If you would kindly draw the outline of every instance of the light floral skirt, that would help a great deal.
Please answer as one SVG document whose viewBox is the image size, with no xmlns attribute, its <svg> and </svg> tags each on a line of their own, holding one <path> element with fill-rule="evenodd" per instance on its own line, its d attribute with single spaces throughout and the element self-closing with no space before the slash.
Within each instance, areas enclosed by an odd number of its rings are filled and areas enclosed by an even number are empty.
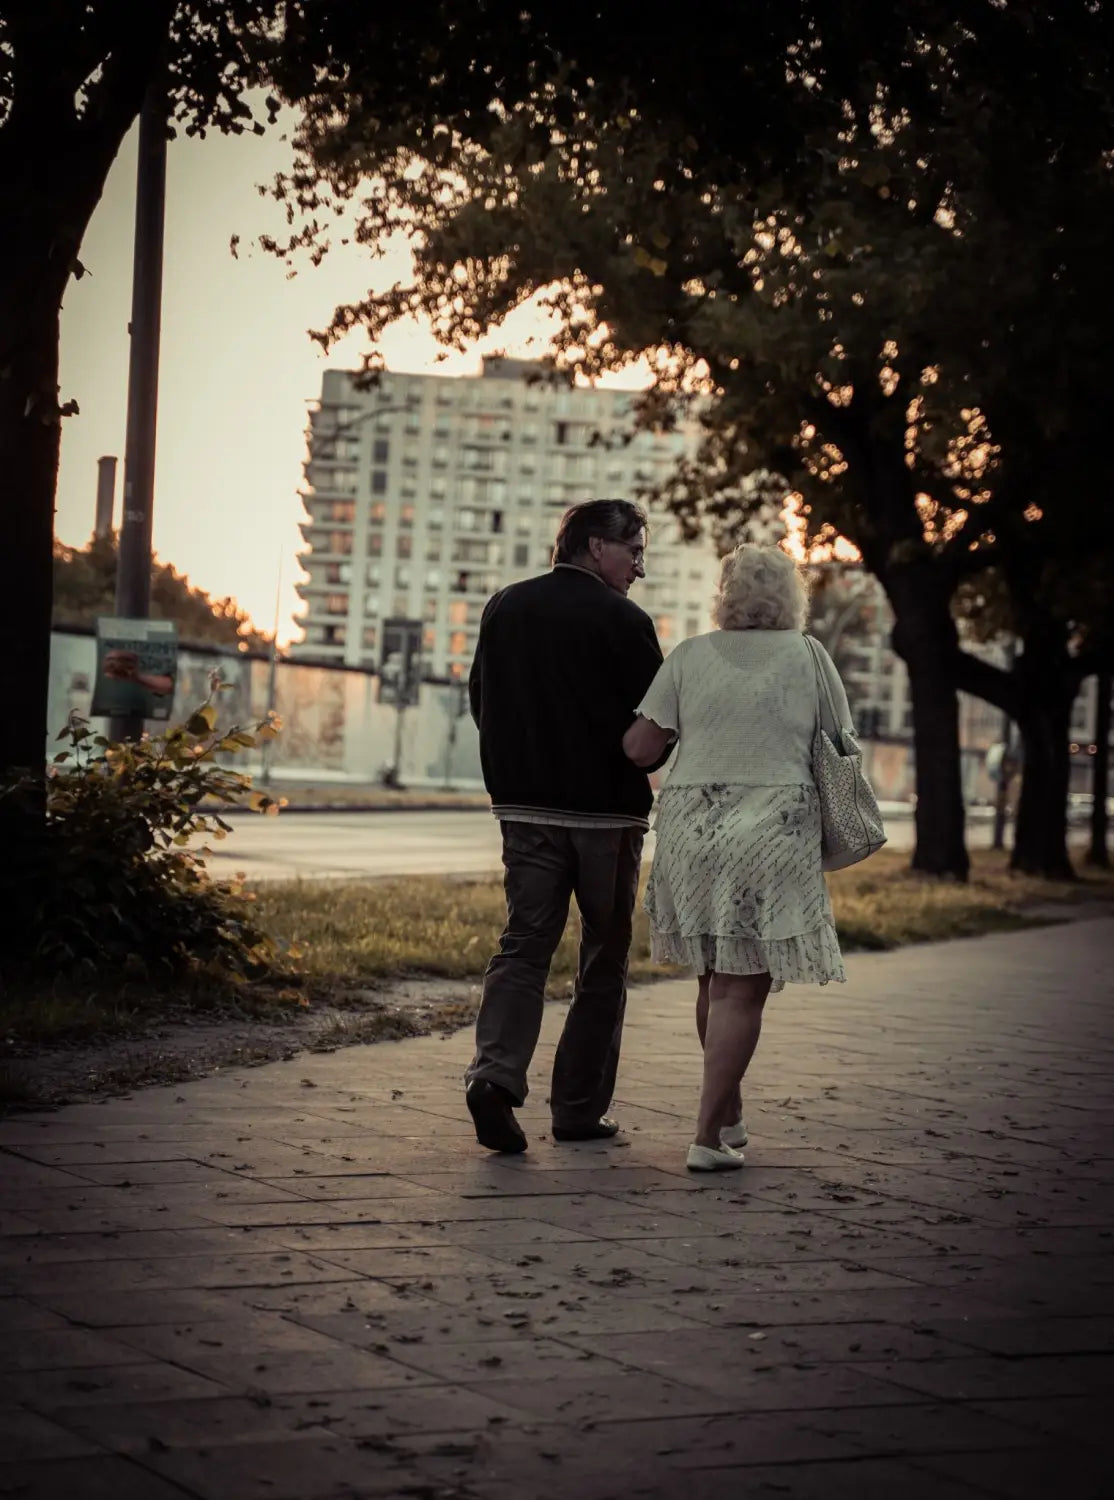
<svg viewBox="0 0 1114 1500">
<path fill-rule="evenodd" d="M 819 799 L 812 785 L 764 786 L 717 784 L 664 788 L 654 823 L 656 846 L 644 903 L 651 922 L 654 961 L 734 974 L 771 973 L 775 992 L 788 983 L 824 983 L 846 979 L 821 865 Z"/>
</svg>

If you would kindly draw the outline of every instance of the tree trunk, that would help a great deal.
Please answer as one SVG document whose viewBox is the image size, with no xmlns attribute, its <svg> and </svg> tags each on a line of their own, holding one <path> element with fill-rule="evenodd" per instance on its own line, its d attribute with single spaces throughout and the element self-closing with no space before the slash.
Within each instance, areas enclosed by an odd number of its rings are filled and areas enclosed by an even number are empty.
<svg viewBox="0 0 1114 1500">
<path fill-rule="evenodd" d="M 907 660 L 913 712 L 916 802 L 915 815 L 915 843 L 911 868 L 925 873 L 966 882 L 969 872 L 969 859 L 965 843 L 965 814 L 962 787 L 958 700 L 953 678 L 931 659 L 921 661 L 917 651 Z"/>
<path fill-rule="evenodd" d="M 43 296 L 30 308 L 0 310 L 0 347 L 6 356 L 0 369 L 0 474 L 3 480 L 6 579 L 0 602 L 0 775 L 29 774 L 34 783 L 26 796 L 0 799 L 0 832 L 7 875 L 18 880 L 18 862 L 28 839 L 35 843 L 43 821 L 51 626 L 53 521 L 60 434 L 58 401 L 59 297 Z"/>
<path fill-rule="evenodd" d="M 1110 861 L 1107 839 L 1108 831 L 1107 801 L 1109 792 L 1109 746 L 1111 719 L 1112 674 L 1108 671 L 1101 671 L 1096 676 L 1096 698 L 1094 728 L 1095 753 L 1092 776 L 1092 803 L 1089 847 L 1085 862 L 1095 868 L 1110 869 Z"/>
<path fill-rule="evenodd" d="M 1075 880 L 1075 873 L 1067 851 L 1067 803 L 1070 780 L 1070 728 L 1073 691 L 1064 684 L 1070 681 L 1070 660 L 1063 642 L 1057 647 L 1044 640 L 1032 641 L 1027 637 L 1020 665 L 1024 686 L 1021 712 L 1018 719 L 1022 751 L 1022 778 L 1010 869 L 1050 879 Z"/>
<path fill-rule="evenodd" d="M 970 864 L 965 843 L 965 813 L 962 786 L 958 699 L 955 676 L 958 641 L 946 598 L 926 601 L 923 580 L 893 578 L 887 581 L 887 589 L 896 617 L 892 643 L 908 669 L 913 713 L 916 806 L 915 811 L 915 844 L 911 865 L 919 872 L 966 882 Z"/>
</svg>

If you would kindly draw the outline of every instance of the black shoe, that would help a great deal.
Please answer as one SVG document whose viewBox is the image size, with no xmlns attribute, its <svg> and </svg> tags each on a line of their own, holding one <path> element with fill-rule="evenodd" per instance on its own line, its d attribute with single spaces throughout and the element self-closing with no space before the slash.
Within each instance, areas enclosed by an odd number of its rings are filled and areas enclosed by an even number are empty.
<svg viewBox="0 0 1114 1500">
<path fill-rule="evenodd" d="M 527 1138 L 513 1115 L 513 1101 L 507 1090 L 485 1079 L 475 1079 L 466 1090 L 466 1103 L 474 1122 L 478 1142 L 489 1150 L 506 1154 L 516 1154 L 525 1151 L 528 1145 Z"/>
<path fill-rule="evenodd" d="M 552 1135 L 554 1140 L 560 1142 L 576 1142 L 613 1138 L 619 1131 L 620 1127 L 617 1121 L 611 1117 L 604 1116 L 597 1120 L 574 1126 L 552 1126 Z"/>
</svg>

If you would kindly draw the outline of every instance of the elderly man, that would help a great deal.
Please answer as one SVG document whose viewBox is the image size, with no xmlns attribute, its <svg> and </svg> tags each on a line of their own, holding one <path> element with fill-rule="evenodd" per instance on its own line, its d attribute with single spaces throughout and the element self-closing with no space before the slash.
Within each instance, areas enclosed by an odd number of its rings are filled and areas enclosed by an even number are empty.
<svg viewBox="0 0 1114 1500">
<path fill-rule="evenodd" d="M 550 1100 L 555 1141 L 611 1138 L 620 1128 L 608 1115 L 616 1077 L 626 996 L 626 976 L 642 845 L 653 797 L 647 775 L 624 757 L 621 740 L 663 658 L 651 619 L 626 596 L 633 582 L 645 576 L 646 515 L 638 506 L 623 500 L 596 500 L 570 508 L 560 523 L 550 573 L 502 589 L 485 607 L 469 683 L 472 714 L 478 725 L 484 779 L 502 829 L 507 919 L 498 950 L 485 972 L 474 1059 L 468 1070 L 466 1098 L 480 1144 L 504 1154 L 524 1151 L 528 1142 L 512 1111 L 527 1098 L 527 1072 L 539 1037 L 548 970 L 575 894 L 582 925 L 577 982 L 555 1059 Z"/>
</svg>

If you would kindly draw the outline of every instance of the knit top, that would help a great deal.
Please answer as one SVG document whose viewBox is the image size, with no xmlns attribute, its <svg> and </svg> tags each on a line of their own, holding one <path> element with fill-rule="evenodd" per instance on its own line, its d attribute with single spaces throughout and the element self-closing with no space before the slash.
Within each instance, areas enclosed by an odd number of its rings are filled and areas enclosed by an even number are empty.
<svg viewBox="0 0 1114 1500">
<path fill-rule="evenodd" d="M 790 630 L 719 630 L 681 642 L 662 664 L 637 711 L 661 727 L 678 731 L 679 745 L 667 779 L 669 787 L 731 783 L 766 787 L 812 783 L 811 754 L 818 707 L 818 683 L 812 657 L 801 632 Z M 818 652 L 842 726 L 852 727 L 845 690 L 829 655 L 817 641 Z"/>
</svg>

